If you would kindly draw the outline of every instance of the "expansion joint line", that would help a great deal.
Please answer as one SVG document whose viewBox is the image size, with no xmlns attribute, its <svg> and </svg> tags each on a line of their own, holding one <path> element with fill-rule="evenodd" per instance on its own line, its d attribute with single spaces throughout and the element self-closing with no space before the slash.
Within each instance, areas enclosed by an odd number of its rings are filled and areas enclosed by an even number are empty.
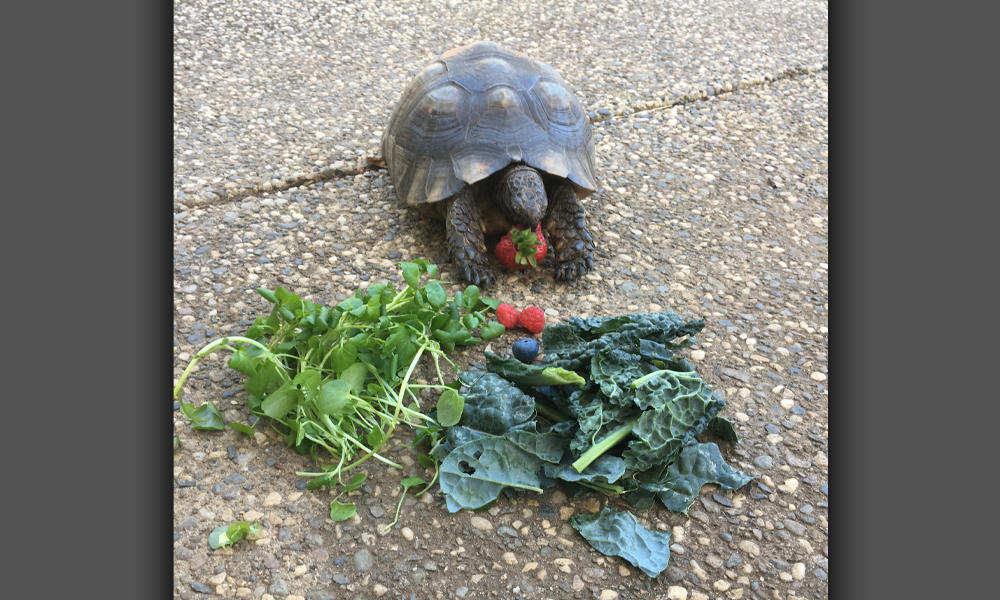
<svg viewBox="0 0 1000 600">
<path fill-rule="evenodd" d="M 803 66 L 788 67 L 775 74 L 768 72 L 744 75 L 740 79 L 717 82 L 713 85 L 683 93 L 673 93 L 651 99 L 635 99 L 613 113 L 607 108 L 592 112 L 587 116 L 593 124 L 628 119 L 639 115 L 667 110 L 673 107 L 706 100 L 712 96 L 719 96 L 739 90 L 758 88 L 775 82 L 821 71 L 828 72 L 828 62 Z M 225 202 L 234 202 L 265 192 L 272 193 L 307 187 L 322 182 L 356 176 L 381 165 L 371 159 L 359 159 L 355 167 L 335 168 L 327 167 L 311 173 L 297 173 L 286 178 L 257 181 L 242 188 L 228 188 L 208 191 L 200 202 L 184 202 L 185 206 L 200 206 Z"/>
<path fill-rule="evenodd" d="M 744 90 L 762 87 L 771 83 L 821 71 L 828 72 L 828 63 L 824 62 L 805 66 L 788 67 L 774 74 L 768 72 L 744 75 L 738 80 L 728 80 L 684 93 L 673 93 L 651 99 L 635 99 L 613 113 L 604 108 L 604 115 L 599 111 L 592 112 L 589 116 L 592 123 L 597 124 L 609 121 L 615 121 L 631 118 L 637 115 L 667 110 L 671 108 L 705 100 L 713 96 L 719 96 L 739 90 Z"/>
</svg>

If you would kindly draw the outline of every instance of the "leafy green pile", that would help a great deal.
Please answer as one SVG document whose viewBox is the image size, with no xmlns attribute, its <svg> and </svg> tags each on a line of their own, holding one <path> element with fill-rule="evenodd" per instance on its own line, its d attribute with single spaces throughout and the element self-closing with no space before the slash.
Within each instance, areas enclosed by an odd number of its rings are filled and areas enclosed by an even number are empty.
<svg viewBox="0 0 1000 600">
<path fill-rule="evenodd" d="M 441 458 L 440 483 L 449 511 L 486 509 L 503 493 L 510 495 L 522 490 L 539 491 L 558 482 L 578 495 L 589 490 L 624 496 L 634 508 L 649 509 L 657 496 L 669 510 L 686 512 L 706 481 L 715 482 L 727 489 L 737 489 L 752 479 L 725 463 L 715 443 L 699 443 L 696 437 L 709 430 L 727 441 L 739 441 L 731 423 L 718 415 L 725 404 L 675 352 L 694 343 L 692 336 L 704 328 L 704 320 L 685 322 L 672 312 L 583 319 L 571 318 L 568 324 L 549 324 L 542 333 L 546 357 L 540 366 L 486 353 L 487 372 L 461 372 L 459 378 L 465 408 L 458 423 L 427 434 L 438 438 L 433 451 Z M 644 529 L 631 514 L 606 508 L 599 515 L 575 515 L 570 523 L 601 553 L 621 556 L 653 578 L 666 568 L 669 557 L 669 535 Z"/>
<path fill-rule="evenodd" d="M 430 432 L 458 422 L 464 403 L 457 391 L 459 382 L 446 383 L 441 363 L 443 359 L 454 372 L 459 371 L 445 354 L 459 345 L 469 345 L 499 336 L 505 329 L 500 323 L 488 320 L 483 311 L 496 308 L 498 301 L 482 298 L 474 285 L 449 297 L 440 282 L 433 280 L 437 266 L 421 260 L 401 263 L 404 288 L 397 292 L 389 282 L 372 285 L 332 308 L 306 300 L 280 287 L 273 291 L 258 287 L 257 292 L 274 305 L 269 315 L 258 317 L 244 336 L 223 338 L 205 346 L 187 367 L 173 393 L 176 399 L 198 360 L 222 347 L 233 352 L 227 365 L 247 376 L 248 403 L 251 414 L 265 418 L 299 454 L 311 453 L 315 460 L 320 449 L 328 450 L 335 463 L 321 467 L 323 472 L 298 474 L 313 477 L 307 489 L 342 483 L 345 492 L 360 486 L 365 476 L 357 473 L 349 484 L 341 476 L 371 457 L 398 468 L 402 467 L 379 453 L 401 421 Z M 252 428 L 240 423 L 225 424 L 217 408 L 211 401 L 195 409 L 191 403 L 181 401 L 181 409 L 197 429 L 221 430 L 227 425 L 252 436 Z M 422 386 L 410 381 L 423 356 L 431 355 L 438 382 Z M 417 393 L 425 387 L 439 392 L 436 420 L 421 410 Z M 340 521 L 353 515 L 352 506 L 333 501 L 330 517 Z M 421 465 L 436 467 L 436 461 L 422 455 Z M 405 481 L 407 489 L 419 483 L 410 478 Z M 421 283 L 424 273 L 432 279 Z"/>
<path fill-rule="evenodd" d="M 675 344 L 676 339 L 693 336 L 704 327 L 704 320 L 684 322 L 676 313 L 666 312 L 583 319 L 571 318 L 568 324 L 549 324 L 542 333 L 546 356 L 540 367 L 487 353 L 487 372 L 461 372 L 464 412 L 459 423 L 446 429 L 436 452 L 442 457 L 440 482 L 449 510 L 482 509 L 496 500 L 501 492 L 540 491 L 558 481 L 578 494 L 592 489 L 608 494 L 623 494 L 634 508 L 649 509 L 657 496 L 671 510 L 686 512 L 704 483 L 711 481 L 734 490 L 752 479 L 724 462 L 715 443 L 698 443 L 696 437 L 709 430 L 728 440 L 738 441 L 732 425 L 718 414 L 726 404 L 675 351 L 693 344 L 693 339 Z"/>
</svg>

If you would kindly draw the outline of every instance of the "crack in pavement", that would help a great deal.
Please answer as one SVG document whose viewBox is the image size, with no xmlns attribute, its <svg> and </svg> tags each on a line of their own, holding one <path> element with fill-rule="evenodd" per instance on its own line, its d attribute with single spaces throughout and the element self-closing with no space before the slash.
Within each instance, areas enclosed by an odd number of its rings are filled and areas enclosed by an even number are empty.
<svg viewBox="0 0 1000 600">
<path fill-rule="evenodd" d="M 608 109 L 600 109 L 588 113 L 588 119 L 595 125 L 606 122 L 630 119 L 640 115 L 667 110 L 673 107 L 704 101 L 713 96 L 722 96 L 735 91 L 759 88 L 784 80 L 821 71 L 828 72 L 828 62 L 788 67 L 775 74 L 770 73 L 746 74 L 735 80 L 722 81 L 708 87 L 698 88 L 686 93 L 674 93 L 650 99 L 636 99 L 627 103 L 624 108 L 616 109 L 614 114 Z M 311 173 L 297 173 L 283 179 L 255 180 L 240 190 L 229 188 L 218 190 L 208 190 L 200 199 L 183 202 L 179 199 L 174 200 L 174 211 L 183 211 L 192 208 L 218 204 L 222 202 L 234 202 L 263 193 L 283 192 L 295 188 L 300 189 L 320 183 L 364 174 L 369 161 L 362 157 L 357 159 L 357 166 L 345 168 L 326 167 Z"/>
<path fill-rule="evenodd" d="M 620 109 L 621 114 L 607 115 L 603 118 L 594 119 L 593 112 L 589 116 L 593 124 L 626 119 L 638 114 L 646 114 L 705 100 L 712 96 L 721 96 L 736 91 L 760 88 L 775 82 L 821 71 L 828 72 L 828 62 L 809 65 L 788 67 L 776 75 L 769 73 L 742 75 L 739 80 L 723 81 L 709 87 L 699 88 L 684 94 L 676 93 L 647 100 L 637 99 L 628 104 L 624 109 Z"/>
</svg>

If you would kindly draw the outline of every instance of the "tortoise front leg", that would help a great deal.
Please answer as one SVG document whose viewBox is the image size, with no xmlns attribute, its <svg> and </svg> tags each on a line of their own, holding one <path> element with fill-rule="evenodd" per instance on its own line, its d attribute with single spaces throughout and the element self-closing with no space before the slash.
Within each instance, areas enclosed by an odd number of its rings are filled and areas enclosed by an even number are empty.
<svg viewBox="0 0 1000 600">
<path fill-rule="evenodd" d="M 471 187 L 467 186 L 460 191 L 448 205 L 445 212 L 447 242 L 451 259 L 457 263 L 460 271 L 468 282 L 482 287 L 489 286 L 496 278 L 489 265 L 486 253 L 482 214 Z"/>
<path fill-rule="evenodd" d="M 581 276 L 594 268 L 592 253 L 595 249 L 592 238 L 587 228 L 585 218 L 585 210 L 572 186 L 568 182 L 555 185 L 548 194 L 552 208 L 545 225 L 556 262 L 555 279 L 571 280 Z"/>
</svg>

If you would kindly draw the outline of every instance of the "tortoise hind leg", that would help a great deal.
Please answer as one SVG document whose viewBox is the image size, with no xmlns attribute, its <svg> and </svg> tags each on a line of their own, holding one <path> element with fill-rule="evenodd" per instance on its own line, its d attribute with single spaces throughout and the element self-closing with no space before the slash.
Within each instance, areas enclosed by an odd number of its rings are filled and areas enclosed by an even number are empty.
<svg viewBox="0 0 1000 600">
<path fill-rule="evenodd" d="M 446 226 L 447 243 L 452 260 L 457 263 L 460 272 L 468 282 L 483 287 L 489 286 L 496 278 L 489 266 L 487 257 L 483 226 L 483 217 L 472 188 L 467 185 L 443 209 Z"/>
<path fill-rule="evenodd" d="M 586 225 L 585 210 L 572 186 L 566 182 L 554 185 L 548 194 L 551 205 L 551 210 L 546 223 L 546 229 L 556 262 L 555 278 L 559 280 L 570 280 L 580 277 L 594 268 L 592 253 L 596 250 Z"/>
</svg>

